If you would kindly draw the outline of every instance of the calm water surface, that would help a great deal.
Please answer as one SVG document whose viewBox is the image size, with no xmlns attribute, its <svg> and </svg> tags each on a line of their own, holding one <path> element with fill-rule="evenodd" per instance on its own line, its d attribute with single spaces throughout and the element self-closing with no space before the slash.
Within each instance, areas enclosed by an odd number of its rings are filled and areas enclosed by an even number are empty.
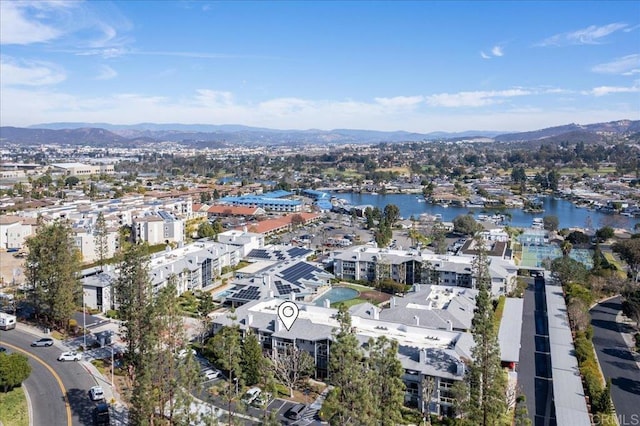
<svg viewBox="0 0 640 426">
<path fill-rule="evenodd" d="M 470 213 L 491 215 L 495 213 L 506 212 L 511 213 L 511 219 L 508 224 L 519 227 L 530 227 L 534 217 L 543 217 L 549 215 L 558 216 L 560 228 L 578 227 L 595 229 L 607 226 L 632 230 L 635 224 L 640 222 L 640 219 L 627 217 L 615 214 L 607 214 L 582 208 L 578 208 L 572 203 L 568 201 L 551 197 L 543 197 L 544 207 L 544 213 L 528 213 L 518 209 L 508 209 L 500 210 L 496 209 L 445 207 L 424 202 L 419 202 L 415 194 L 381 194 L 377 195 L 353 193 L 333 193 L 335 197 L 347 200 L 352 205 L 371 205 L 376 206 L 382 210 L 387 204 L 394 204 L 398 206 L 402 217 L 408 219 L 413 215 L 416 219 L 420 214 L 427 213 L 433 215 L 438 214 L 442 215 L 443 221 L 451 221 L 458 215 Z"/>
</svg>

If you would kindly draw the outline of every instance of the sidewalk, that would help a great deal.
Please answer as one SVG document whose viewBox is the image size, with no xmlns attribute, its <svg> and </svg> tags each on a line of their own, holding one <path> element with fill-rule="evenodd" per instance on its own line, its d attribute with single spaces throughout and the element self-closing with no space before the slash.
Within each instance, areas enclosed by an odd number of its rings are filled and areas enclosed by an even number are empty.
<svg viewBox="0 0 640 426">
<path fill-rule="evenodd" d="M 636 345 L 633 333 L 635 329 L 635 322 L 628 318 L 620 311 L 616 317 L 616 322 L 619 324 L 620 332 L 632 356 L 635 360 L 638 368 L 640 371 L 640 355 L 635 350 Z"/>
</svg>

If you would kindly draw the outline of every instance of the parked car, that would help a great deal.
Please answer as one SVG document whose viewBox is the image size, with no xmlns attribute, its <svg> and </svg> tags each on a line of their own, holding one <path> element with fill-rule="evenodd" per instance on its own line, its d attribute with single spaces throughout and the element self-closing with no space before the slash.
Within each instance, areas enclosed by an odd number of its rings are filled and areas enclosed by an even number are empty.
<svg viewBox="0 0 640 426">
<path fill-rule="evenodd" d="M 79 361 L 82 359 L 82 355 L 80 353 L 74 352 L 62 352 L 57 359 L 59 361 Z"/>
<path fill-rule="evenodd" d="M 244 402 L 248 404 L 251 404 L 255 399 L 259 397 L 261 393 L 261 389 L 258 387 L 252 387 L 243 395 L 242 400 Z"/>
<path fill-rule="evenodd" d="M 205 382 L 206 381 L 213 380 L 219 377 L 220 377 L 220 371 L 210 368 L 206 368 L 208 369 L 203 370 L 202 374 L 203 374 Z"/>
<path fill-rule="evenodd" d="M 101 386 L 94 386 L 90 389 L 89 394 L 92 401 L 99 401 L 104 399 L 105 397 L 104 392 Z"/>
<path fill-rule="evenodd" d="M 111 424 L 110 419 L 109 405 L 104 402 L 100 402 L 102 403 L 98 403 L 94 409 L 93 415 L 94 417 L 94 426 L 107 426 Z"/>
<path fill-rule="evenodd" d="M 249 404 L 255 407 L 260 408 L 264 407 L 268 405 L 272 398 L 271 394 L 267 392 L 263 392 Z"/>
<path fill-rule="evenodd" d="M 300 420 L 302 417 L 302 415 L 306 408 L 306 405 L 302 404 L 297 404 L 295 405 L 285 412 L 284 416 L 289 419 L 294 420 Z"/>
<path fill-rule="evenodd" d="M 1 347 L 0 345 L 0 353 L 5 352 L 8 350 L 4 347 Z"/>
<path fill-rule="evenodd" d="M 52 346 L 54 342 L 52 338 L 41 338 L 31 343 L 32 348 L 33 347 L 48 347 Z"/>
<path fill-rule="evenodd" d="M 196 351 L 193 349 L 184 348 L 177 352 L 176 356 L 181 359 L 185 359 L 190 351 L 192 355 L 195 356 L 197 355 Z"/>
</svg>

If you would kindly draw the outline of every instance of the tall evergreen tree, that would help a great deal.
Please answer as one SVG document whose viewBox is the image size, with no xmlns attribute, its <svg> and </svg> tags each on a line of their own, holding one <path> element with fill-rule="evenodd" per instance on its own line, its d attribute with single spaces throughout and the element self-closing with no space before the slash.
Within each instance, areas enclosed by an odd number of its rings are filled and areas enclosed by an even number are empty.
<svg viewBox="0 0 640 426">
<path fill-rule="evenodd" d="M 495 326 L 492 306 L 489 292 L 491 280 L 488 270 L 488 261 L 483 239 L 478 237 L 475 242 L 479 252 L 474 260 L 474 270 L 478 292 L 471 330 L 475 344 L 472 350 L 472 360 L 469 366 L 468 377 L 470 394 L 469 415 L 474 424 L 486 426 L 497 424 L 506 411 L 506 376 L 501 366 L 500 353 Z"/>
<path fill-rule="evenodd" d="M 260 343 L 255 333 L 249 330 L 244 337 L 242 344 L 242 358 L 241 365 L 244 377 L 245 385 L 252 386 L 262 381 L 262 377 L 265 373 L 267 366 L 266 358 L 264 357 Z"/>
<path fill-rule="evenodd" d="M 33 299 L 36 316 L 58 327 L 66 329 L 73 314 L 77 308 L 79 299 L 82 292 L 78 275 L 81 265 L 80 254 L 75 245 L 71 235 L 71 228 L 66 222 L 58 221 L 48 225 L 43 223 L 39 218 L 39 225 L 35 236 L 28 239 L 26 243 L 29 251 L 26 261 L 25 275 L 28 283 L 33 287 Z"/>
<path fill-rule="evenodd" d="M 240 331 L 238 325 L 234 324 L 233 326 L 225 326 L 208 341 L 207 345 L 213 353 L 219 366 L 223 369 L 227 371 L 228 385 L 224 392 L 224 396 L 227 403 L 228 417 L 228 423 L 233 425 L 234 419 L 234 411 L 233 402 L 237 395 L 235 390 L 243 385 L 242 375 L 242 367 L 241 363 L 242 353 L 242 347 L 240 339 Z"/>
<path fill-rule="evenodd" d="M 388 339 L 384 336 L 380 336 L 376 340 L 370 339 L 369 344 L 369 356 L 367 363 L 371 381 L 370 385 L 373 395 L 372 407 L 375 407 L 375 424 L 393 426 L 401 423 L 403 419 L 401 410 L 404 402 L 405 385 L 402 380 L 404 370 L 400 361 L 397 357 L 398 341 Z"/>
<path fill-rule="evenodd" d="M 108 254 L 108 233 L 104 216 L 103 212 L 100 212 L 97 217 L 95 229 L 95 245 L 96 253 L 98 260 L 98 265 L 100 266 L 100 270 L 102 271 Z"/>
<path fill-rule="evenodd" d="M 329 362 L 329 379 L 334 388 L 327 397 L 327 403 L 335 413 L 330 420 L 331 424 L 339 425 L 356 424 L 367 424 L 372 421 L 372 415 L 375 410 L 368 378 L 364 366 L 364 356 L 356 336 L 351 327 L 351 318 L 346 306 L 341 304 L 337 316 L 340 327 L 334 334 L 334 340 L 331 345 L 331 354 Z"/>
</svg>

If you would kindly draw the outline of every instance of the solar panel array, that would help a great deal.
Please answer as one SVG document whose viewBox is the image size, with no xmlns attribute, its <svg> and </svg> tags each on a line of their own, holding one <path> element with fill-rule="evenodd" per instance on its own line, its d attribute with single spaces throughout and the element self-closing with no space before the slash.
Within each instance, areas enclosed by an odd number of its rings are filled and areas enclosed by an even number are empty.
<svg viewBox="0 0 640 426">
<path fill-rule="evenodd" d="M 298 247 L 293 247 L 287 251 L 288 255 L 293 258 L 301 256 L 306 254 L 310 252 L 310 250 Z"/>
<path fill-rule="evenodd" d="M 231 296 L 234 299 L 249 300 L 257 300 L 260 298 L 260 294 L 259 287 L 255 286 L 251 286 L 242 289 L 237 292 Z"/>
<path fill-rule="evenodd" d="M 299 280 L 304 279 L 311 280 L 315 278 L 313 273 L 322 272 L 320 269 L 312 265 L 303 262 L 299 262 L 288 268 L 280 272 L 280 276 L 286 281 L 300 285 Z"/>
<path fill-rule="evenodd" d="M 271 259 L 271 255 L 270 254 L 267 250 L 261 249 L 253 249 L 248 255 L 247 257 L 253 258 L 266 259 Z"/>
<path fill-rule="evenodd" d="M 300 291 L 298 288 L 294 288 L 289 284 L 283 284 L 282 281 L 278 280 L 279 281 L 275 281 L 276 289 L 277 289 L 279 294 L 282 295 L 286 295 L 292 293 L 300 293 Z"/>
</svg>

